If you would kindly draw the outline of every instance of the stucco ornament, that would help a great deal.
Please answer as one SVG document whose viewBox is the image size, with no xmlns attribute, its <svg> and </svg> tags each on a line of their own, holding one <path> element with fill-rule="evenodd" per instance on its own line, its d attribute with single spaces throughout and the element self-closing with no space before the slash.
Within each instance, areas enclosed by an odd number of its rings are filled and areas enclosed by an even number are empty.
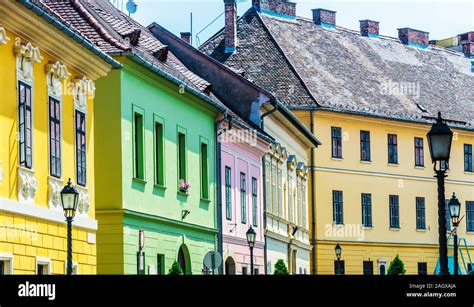
<svg viewBox="0 0 474 307">
<path fill-rule="evenodd" d="M 33 82 L 33 65 L 42 61 L 43 57 L 41 56 L 39 48 L 34 46 L 30 43 L 21 43 L 20 39 L 17 37 L 14 47 L 14 52 L 17 58 L 17 69 L 18 77 L 23 80 L 29 82 Z"/>
<path fill-rule="evenodd" d="M 76 77 L 73 81 L 73 86 L 74 104 L 76 109 L 86 112 L 87 108 L 87 97 L 93 95 L 95 91 L 95 86 L 94 82 L 86 77 Z"/>
<path fill-rule="evenodd" d="M 308 172 L 308 167 L 303 163 L 305 162 L 299 162 L 297 165 L 297 175 L 303 178 L 304 179 L 306 179 Z"/>
<path fill-rule="evenodd" d="M 63 185 L 62 181 L 58 179 L 54 178 L 49 178 L 48 182 L 49 188 L 49 208 L 54 209 L 62 209 L 61 201 L 60 196 L 60 192 L 62 191 Z"/>
<path fill-rule="evenodd" d="M 18 187 L 19 191 L 19 197 L 20 201 L 30 202 L 34 203 L 34 199 L 37 188 L 37 181 L 35 177 L 33 172 L 30 170 L 19 168 L 19 183 Z"/>
<path fill-rule="evenodd" d="M 78 210 L 79 214 L 88 215 L 88 212 L 90 205 L 91 200 L 89 194 L 87 190 L 79 187 L 77 187 L 77 189 L 79 193 L 78 206 Z"/>
<path fill-rule="evenodd" d="M 66 79 L 70 77 L 71 74 L 68 71 L 67 67 L 58 61 L 51 61 L 45 65 L 45 70 L 47 74 L 48 91 L 52 95 L 58 97 L 62 95 L 62 91 L 61 82 Z"/>
<path fill-rule="evenodd" d="M 3 44 L 5 44 L 10 40 L 6 33 L 6 32 L 4 28 L 0 26 L 0 45 Z"/>
</svg>

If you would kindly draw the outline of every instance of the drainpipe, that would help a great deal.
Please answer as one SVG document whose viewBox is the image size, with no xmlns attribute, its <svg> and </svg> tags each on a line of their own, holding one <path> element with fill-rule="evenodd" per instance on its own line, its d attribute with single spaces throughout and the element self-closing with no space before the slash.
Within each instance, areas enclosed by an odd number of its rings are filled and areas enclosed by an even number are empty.
<svg viewBox="0 0 474 307">
<path fill-rule="evenodd" d="M 271 101 L 271 103 L 274 108 L 268 111 L 261 115 L 260 120 L 261 118 L 261 129 L 264 130 L 264 118 L 269 115 L 273 113 L 278 110 L 278 106 L 276 102 L 275 101 Z"/>
<path fill-rule="evenodd" d="M 311 173 L 311 207 L 312 211 L 311 218 L 312 232 L 311 236 L 312 248 L 312 259 L 313 265 L 312 270 L 312 274 L 315 275 L 317 274 L 316 258 L 316 231 L 315 198 L 315 168 L 314 164 L 315 160 L 315 147 L 313 146 L 310 153 Z M 314 120 L 313 115 L 314 111 L 310 109 L 310 131 L 314 136 Z"/>
<path fill-rule="evenodd" d="M 222 188 L 221 181 L 222 183 L 221 172 L 222 162 L 221 155 L 221 144 L 219 140 L 219 128 L 222 122 L 224 122 L 226 119 L 229 120 L 229 126 L 231 129 L 232 118 L 228 116 L 227 111 L 226 110 L 222 119 L 216 122 L 215 128 L 216 140 L 216 155 L 217 165 L 216 169 L 217 199 L 216 203 L 217 205 L 217 222 L 218 232 L 217 251 L 221 254 L 223 258 L 223 238 L 222 215 Z M 223 275 L 223 268 L 225 259 L 222 259 L 222 263 L 218 270 L 218 275 Z"/>
</svg>

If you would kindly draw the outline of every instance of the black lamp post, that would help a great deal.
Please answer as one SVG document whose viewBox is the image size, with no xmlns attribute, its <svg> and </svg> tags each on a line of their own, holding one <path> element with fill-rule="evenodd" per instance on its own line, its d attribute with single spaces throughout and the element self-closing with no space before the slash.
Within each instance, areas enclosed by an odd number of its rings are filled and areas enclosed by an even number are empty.
<svg viewBox="0 0 474 307">
<path fill-rule="evenodd" d="M 431 158 L 434 165 L 434 170 L 436 174 L 438 189 L 438 219 L 439 243 L 440 265 L 440 275 L 449 275 L 448 265 L 447 248 L 446 225 L 445 196 L 445 190 L 444 183 L 446 175 L 446 170 L 450 156 L 451 145 L 453 134 L 451 130 L 443 120 L 439 111 L 438 113 L 438 117 L 427 135 Z M 444 161 L 445 166 L 441 165 Z"/>
<path fill-rule="evenodd" d="M 456 197 L 454 192 L 453 195 L 448 204 L 449 209 L 452 223 L 454 227 L 453 231 L 454 233 L 454 275 L 458 275 L 459 266 L 458 259 L 458 243 L 457 228 L 459 224 L 460 220 L 459 218 L 460 214 L 460 210 L 461 204 L 457 198 Z"/>
<path fill-rule="evenodd" d="M 342 252 L 342 247 L 337 243 L 335 247 L 335 253 L 337 260 L 336 264 L 337 262 L 335 273 L 337 275 L 341 275 L 341 264 L 340 260 Z"/>
<path fill-rule="evenodd" d="M 254 230 L 251 225 L 250 227 L 246 233 L 247 241 L 249 246 L 250 252 L 250 261 L 251 271 L 251 275 L 254 275 L 254 270 L 253 253 L 253 249 L 255 244 L 256 234 L 255 230 Z"/>
<path fill-rule="evenodd" d="M 79 194 L 72 184 L 70 177 L 67 184 L 62 190 L 60 194 L 61 194 L 61 202 L 63 207 L 64 213 L 67 223 L 67 246 L 67 275 L 72 275 L 72 222 L 74 218 L 78 203 Z"/>
</svg>

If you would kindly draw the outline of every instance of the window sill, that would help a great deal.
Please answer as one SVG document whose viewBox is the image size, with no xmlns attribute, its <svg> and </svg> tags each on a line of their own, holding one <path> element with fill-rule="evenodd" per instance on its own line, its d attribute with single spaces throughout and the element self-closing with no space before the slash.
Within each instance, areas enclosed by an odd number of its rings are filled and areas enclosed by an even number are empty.
<svg viewBox="0 0 474 307">
<path fill-rule="evenodd" d="M 166 190 L 167 188 L 168 187 L 158 184 L 154 184 L 154 188 L 157 189 L 162 190 Z"/>
<path fill-rule="evenodd" d="M 470 231 L 465 231 L 466 234 L 470 235 L 474 235 L 474 230 L 468 230 Z"/>
<path fill-rule="evenodd" d="M 202 198 L 201 196 L 200 200 L 201 202 L 208 203 L 208 204 L 211 203 L 211 200 L 206 198 Z"/>
<path fill-rule="evenodd" d="M 363 229 L 368 230 L 372 230 L 373 228 L 373 226 L 362 226 Z"/>
<path fill-rule="evenodd" d="M 345 226 L 343 223 L 335 224 L 334 222 L 333 225 L 332 223 L 333 227 L 340 227 L 341 228 Z"/>
<path fill-rule="evenodd" d="M 402 229 L 399 227 L 389 227 L 389 230 L 392 231 L 399 231 Z"/>
<path fill-rule="evenodd" d="M 427 232 L 427 229 L 416 229 L 417 232 Z"/>
<path fill-rule="evenodd" d="M 343 161 L 343 158 L 333 157 L 331 157 L 332 160 L 337 161 Z"/>
<path fill-rule="evenodd" d="M 360 160 L 360 163 L 367 164 L 372 164 L 372 161 L 370 160 Z"/>
<path fill-rule="evenodd" d="M 180 191 L 179 189 L 177 192 L 178 195 L 181 195 L 187 197 L 189 196 L 189 193 Z"/>
<path fill-rule="evenodd" d="M 474 172 L 470 171 L 464 171 L 464 174 L 469 175 L 474 175 Z"/>
<path fill-rule="evenodd" d="M 423 170 L 427 167 L 423 166 L 419 166 L 415 165 L 414 168 L 417 169 Z"/>
<path fill-rule="evenodd" d="M 389 163 L 386 165 L 393 167 L 397 167 L 400 165 L 397 163 Z"/>
<path fill-rule="evenodd" d="M 147 184 L 147 183 L 148 182 L 143 179 L 135 177 L 132 178 L 133 181 L 144 185 Z"/>
</svg>

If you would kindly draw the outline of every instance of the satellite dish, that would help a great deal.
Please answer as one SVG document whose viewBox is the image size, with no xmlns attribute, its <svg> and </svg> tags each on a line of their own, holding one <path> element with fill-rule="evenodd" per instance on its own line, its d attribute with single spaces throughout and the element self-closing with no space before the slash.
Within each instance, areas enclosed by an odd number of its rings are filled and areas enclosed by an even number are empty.
<svg viewBox="0 0 474 307">
<path fill-rule="evenodd" d="M 136 13 L 137 9 L 137 5 L 138 6 L 133 0 L 128 0 L 127 5 L 126 3 L 126 8 L 129 13 L 129 14 L 133 14 Z"/>
</svg>

